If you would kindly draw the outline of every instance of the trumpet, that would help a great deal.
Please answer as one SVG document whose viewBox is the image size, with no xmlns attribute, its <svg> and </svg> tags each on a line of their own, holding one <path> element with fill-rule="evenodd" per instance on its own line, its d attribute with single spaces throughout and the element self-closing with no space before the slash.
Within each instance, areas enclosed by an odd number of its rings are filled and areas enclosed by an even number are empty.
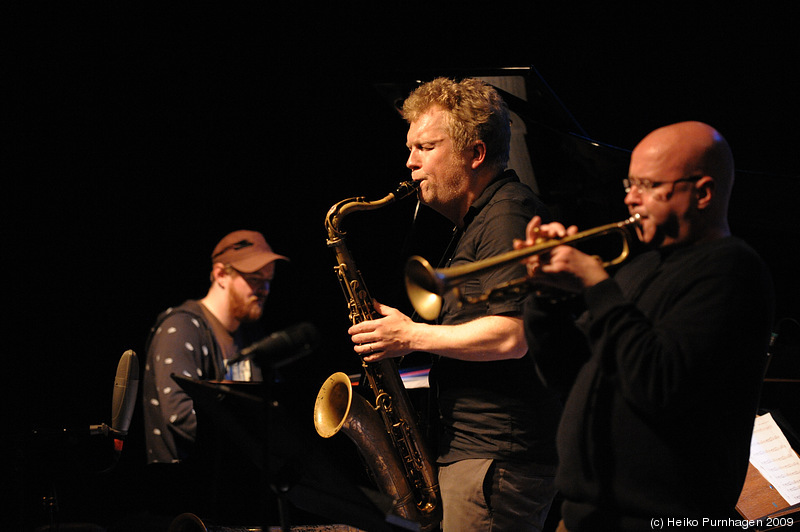
<svg viewBox="0 0 800 532">
<path fill-rule="evenodd" d="M 452 290 L 457 290 L 458 286 L 469 278 L 521 260 L 528 257 L 546 253 L 558 246 L 569 245 L 606 235 L 616 233 L 622 236 L 622 250 L 616 258 L 601 263 L 606 268 L 623 262 L 629 256 L 631 237 L 628 227 L 641 219 L 638 213 L 625 220 L 597 227 L 562 238 L 550 239 L 542 237 L 536 239 L 533 245 L 510 251 L 479 261 L 449 268 L 434 269 L 427 260 L 419 256 L 409 257 L 405 270 L 405 283 L 408 296 L 414 308 L 421 317 L 427 320 L 435 320 L 441 311 L 443 301 L 442 296 Z M 461 298 L 462 304 L 473 304 L 503 295 L 526 290 L 527 278 L 522 278 L 498 285 L 484 294 L 470 298 Z"/>
</svg>

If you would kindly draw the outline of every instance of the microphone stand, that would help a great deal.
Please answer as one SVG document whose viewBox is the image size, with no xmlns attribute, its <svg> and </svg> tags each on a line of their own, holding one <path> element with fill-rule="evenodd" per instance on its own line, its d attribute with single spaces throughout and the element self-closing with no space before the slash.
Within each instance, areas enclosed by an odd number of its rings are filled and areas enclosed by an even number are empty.
<svg viewBox="0 0 800 532">
<path fill-rule="evenodd" d="M 273 451 L 271 441 L 276 423 L 276 412 L 280 405 L 276 397 L 274 385 L 278 377 L 278 366 L 274 364 L 259 364 L 265 374 L 263 390 L 265 434 L 263 448 L 264 458 L 263 477 L 262 482 L 266 492 L 265 508 L 269 503 L 269 491 L 275 494 L 278 514 L 279 525 L 282 532 L 290 532 L 289 504 L 286 498 L 286 492 L 291 488 L 283 482 L 276 482 L 277 475 L 273 476 L 271 469 L 271 459 Z M 265 522 L 262 530 L 270 530 L 270 524 Z"/>
<path fill-rule="evenodd" d="M 60 510 L 57 485 L 61 480 L 74 477 L 76 470 L 89 475 L 107 475 L 117 466 L 120 457 L 122 440 L 126 437 L 128 431 L 122 432 L 104 423 L 89 426 L 88 430 L 72 428 L 50 429 L 32 429 L 27 436 L 19 439 L 18 444 L 25 446 L 24 453 L 33 458 L 26 458 L 25 463 L 38 463 L 37 472 L 24 474 L 36 474 L 47 485 L 46 494 L 41 499 L 49 526 L 48 530 L 56 531 L 60 528 L 58 515 Z M 73 451 L 83 451 L 88 441 L 92 440 L 97 436 L 114 438 L 114 451 L 111 457 L 111 463 L 99 470 L 94 470 L 87 464 L 83 464 L 79 467 L 72 461 L 64 462 L 65 455 L 72 456 Z M 79 468 L 73 471 L 72 467 Z"/>
<path fill-rule="evenodd" d="M 48 496 L 43 498 L 50 523 L 50 530 L 58 530 L 58 521 L 56 517 L 59 509 L 56 487 L 56 478 L 67 470 L 62 466 L 56 466 L 57 457 L 63 462 L 63 456 L 68 449 L 78 448 L 85 440 L 97 436 L 113 439 L 113 452 L 110 465 L 98 471 L 87 470 L 90 473 L 103 475 L 109 473 L 117 466 L 135 405 L 138 386 L 138 363 L 135 352 L 128 350 L 122 356 L 117 368 L 112 401 L 112 426 L 105 423 L 90 425 L 88 429 L 74 430 L 65 429 L 46 431 L 34 429 L 25 440 L 19 443 L 27 444 L 26 452 L 39 452 L 38 461 L 46 461 L 49 471 L 47 475 L 50 487 Z"/>
<path fill-rule="evenodd" d="M 272 474 L 270 460 L 274 453 L 272 441 L 278 421 L 277 414 L 282 407 L 275 392 L 275 384 L 279 379 L 279 370 L 284 367 L 312 353 L 315 347 L 312 343 L 308 343 L 299 347 L 290 355 L 277 358 L 269 357 L 257 352 L 248 353 L 244 356 L 254 358 L 257 364 L 261 367 L 264 379 L 263 394 L 265 433 L 263 448 L 263 486 L 275 495 L 277 506 L 280 531 L 285 532 L 290 532 L 290 505 L 287 499 L 287 494 L 293 486 L 276 475 Z M 263 529 L 268 530 L 270 525 L 266 522 Z M 269 503 L 268 491 L 265 495 L 267 500 L 265 506 Z"/>
</svg>

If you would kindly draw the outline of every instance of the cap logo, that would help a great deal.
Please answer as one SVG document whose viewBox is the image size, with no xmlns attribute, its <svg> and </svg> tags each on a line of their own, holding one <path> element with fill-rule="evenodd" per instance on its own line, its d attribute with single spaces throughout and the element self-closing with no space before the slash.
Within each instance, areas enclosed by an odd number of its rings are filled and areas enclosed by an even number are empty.
<svg viewBox="0 0 800 532">
<path fill-rule="evenodd" d="M 255 245 L 254 243 L 248 240 L 243 239 L 222 249 L 222 250 L 212 256 L 212 259 L 216 258 L 230 250 L 238 250 Z"/>
</svg>

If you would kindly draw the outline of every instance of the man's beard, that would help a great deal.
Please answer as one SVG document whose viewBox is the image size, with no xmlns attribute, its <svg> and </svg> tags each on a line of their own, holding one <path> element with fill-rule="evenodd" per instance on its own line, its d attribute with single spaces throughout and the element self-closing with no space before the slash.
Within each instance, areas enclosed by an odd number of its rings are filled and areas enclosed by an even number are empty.
<svg viewBox="0 0 800 532">
<path fill-rule="evenodd" d="M 424 176 L 426 181 L 425 190 L 421 188 L 418 196 L 421 202 L 444 216 L 449 218 L 451 214 L 450 210 L 454 204 L 459 203 L 466 193 L 466 186 L 470 178 L 464 167 L 462 160 L 455 160 L 450 162 L 447 169 L 439 177 L 431 179 L 429 174 Z M 460 222 L 460 220 L 451 220 L 455 222 Z"/>
<path fill-rule="evenodd" d="M 229 300 L 232 316 L 241 323 L 251 323 L 260 319 L 263 313 L 263 304 L 259 298 L 253 297 L 246 299 L 232 289 L 229 293 Z"/>
</svg>

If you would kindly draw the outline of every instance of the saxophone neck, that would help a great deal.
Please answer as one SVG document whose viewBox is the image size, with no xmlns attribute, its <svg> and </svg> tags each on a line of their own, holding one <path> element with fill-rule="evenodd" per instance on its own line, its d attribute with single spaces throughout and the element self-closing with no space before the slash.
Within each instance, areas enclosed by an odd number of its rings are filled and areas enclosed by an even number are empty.
<svg viewBox="0 0 800 532">
<path fill-rule="evenodd" d="M 414 194 L 419 188 L 419 182 L 413 181 L 405 181 L 400 183 L 396 189 L 379 200 L 369 201 L 362 197 L 356 197 L 343 200 L 333 205 L 329 210 L 326 217 L 326 226 L 330 239 L 334 236 L 340 236 L 345 233 L 341 228 L 342 220 L 351 213 L 378 209 Z"/>
</svg>

